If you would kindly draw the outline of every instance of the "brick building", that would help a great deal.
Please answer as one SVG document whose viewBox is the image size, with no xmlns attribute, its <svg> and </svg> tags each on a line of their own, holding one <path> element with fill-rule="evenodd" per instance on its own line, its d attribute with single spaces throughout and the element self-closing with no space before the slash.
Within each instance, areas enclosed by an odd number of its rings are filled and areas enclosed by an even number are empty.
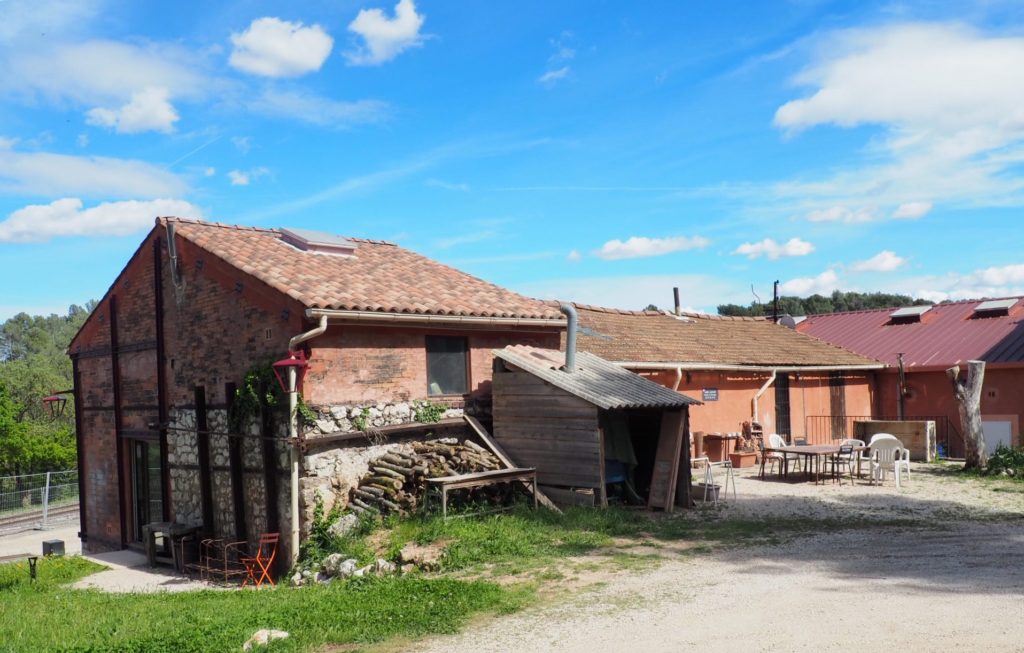
<svg viewBox="0 0 1024 653">
<path fill-rule="evenodd" d="M 487 408 L 494 350 L 516 343 L 556 349 L 566 321 L 555 307 L 513 293 L 384 241 L 341 238 L 315 232 L 240 227 L 173 218 L 160 218 L 69 346 L 74 372 L 81 497 L 81 537 L 87 550 L 119 549 L 140 541 L 142 525 L 160 520 L 202 525 L 208 534 L 249 540 L 264 531 L 280 531 L 284 543 L 293 526 L 289 457 L 292 443 L 301 441 L 299 511 L 308 520 L 314 491 L 330 502 L 345 496 L 345 483 L 358 477 L 381 447 L 358 435 L 368 426 L 401 430 L 414 422 L 419 407 L 445 405 L 449 417 Z M 318 418 L 293 441 L 287 439 L 287 415 L 259 413 L 233 423 L 229 409 L 248 372 L 288 356 L 291 348 L 308 360 L 302 395 Z"/>
<path fill-rule="evenodd" d="M 954 456 L 964 455 L 958 407 L 944 370 L 972 359 L 986 362 L 981 408 L 986 444 L 991 452 L 998 444 L 1022 446 L 1021 420 L 1024 415 L 1024 297 L 1010 297 L 991 300 L 967 300 L 924 306 L 868 310 L 807 316 L 796 328 L 801 332 L 885 362 L 889 365 L 877 384 L 875 413 L 889 419 L 927 419 L 937 421 L 938 441 Z M 905 378 L 901 389 L 899 375 L 901 353 Z"/>
<path fill-rule="evenodd" d="M 578 342 L 579 350 L 593 353 L 703 402 L 690 408 L 690 430 L 696 432 L 719 433 L 741 432 L 743 422 L 758 421 L 766 432 L 806 438 L 811 442 L 831 442 L 833 417 L 847 414 L 872 415 L 874 375 L 885 367 L 883 363 L 759 318 L 722 317 L 688 313 L 675 316 L 656 311 L 629 311 L 577 305 L 581 333 Z"/>
</svg>

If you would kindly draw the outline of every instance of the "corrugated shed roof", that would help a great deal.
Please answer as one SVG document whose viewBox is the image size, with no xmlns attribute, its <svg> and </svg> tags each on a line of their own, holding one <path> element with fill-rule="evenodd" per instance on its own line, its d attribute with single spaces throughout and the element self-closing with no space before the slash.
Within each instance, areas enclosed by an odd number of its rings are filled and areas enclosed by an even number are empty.
<svg viewBox="0 0 1024 653">
<path fill-rule="evenodd" d="M 594 355 L 583 352 L 577 352 L 575 372 L 568 373 L 560 369 L 564 364 L 564 354 L 558 351 L 521 345 L 492 350 L 497 357 L 541 379 L 602 409 L 680 407 L 702 403 L 692 398 L 671 390 Z"/>
<path fill-rule="evenodd" d="M 520 295 L 393 244 L 381 241 L 349 238 L 356 247 L 353 257 L 301 250 L 283 241 L 281 230 L 228 225 L 175 218 L 159 218 L 160 223 L 173 223 L 177 234 L 309 308 L 431 315 L 564 320 L 564 316 L 548 303 Z"/>
<path fill-rule="evenodd" d="M 1007 315 L 975 316 L 975 309 L 983 300 L 960 301 L 938 304 L 921 316 L 921 322 L 895 323 L 890 319 L 892 308 L 808 316 L 797 328 L 801 332 L 895 365 L 898 353 L 903 352 L 906 367 L 948 367 L 969 360 L 983 360 L 990 363 L 1024 363 L 1024 302 L 1017 296 Z"/>
<path fill-rule="evenodd" d="M 878 366 L 879 362 L 760 318 L 721 317 L 684 312 L 682 319 L 654 311 L 626 311 L 581 305 L 576 305 L 579 321 L 578 348 L 616 362 L 655 363 L 694 363 L 763 366 Z"/>
</svg>

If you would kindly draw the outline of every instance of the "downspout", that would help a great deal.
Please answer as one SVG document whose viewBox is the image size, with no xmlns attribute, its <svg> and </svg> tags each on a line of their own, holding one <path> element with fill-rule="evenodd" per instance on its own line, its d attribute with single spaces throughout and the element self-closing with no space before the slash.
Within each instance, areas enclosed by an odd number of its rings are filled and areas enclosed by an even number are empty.
<svg viewBox="0 0 1024 653">
<path fill-rule="evenodd" d="M 904 362 L 904 353 L 898 353 L 898 372 L 897 395 L 897 418 L 900 422 L 904 419 L 905 407 L 905 398 L 906 380 Z"/>
<path fill-rule="evenodd" d="M 564 302 L 560 304 L 560 311 L 567 316 L 568 321 L 567 326 L 566 347 L 564 371 L 568 373 L 573 373 L 575 369 L 577 327 L 578 317 L 575 307 L 571 303 Z"/>
<path fill-rule="evenodd" d="M 683 371 L 682 367 L 677 367 L 675 371 L 676 375 L 675 381 L 672 389 L 677 392 L 682 380 L 683 376 Z"/>
<path fill-rule="evenodd" d="M 290 443 L 289 451 L 290 471 L 290 500 L 291 522 L 290 552 L 291 564 L 294 565 L 298 557 L 300 536 L 299 513 L 299 447 L 297 429 L 297 410 L 298 398 L 296 369 L 293 365 L 288 370 L 288 389 L 289 405 L 288 436 Z M 318 327 L 292 337 L 289 341 L 289 355 L 294 357 L 293 353 L 300 344 L 323 334 L 327 328 L 327 315 L 322 315 Z"/>
<path fill-rule="evenodd" d="M 776 380 L 777 370 L 773 369 L 769 377 L 764 384 L 755 395 L 753 399 L 752 421 L 755 422 L 760 423 L 759 414 L 759 399 Z"/>
</svg>

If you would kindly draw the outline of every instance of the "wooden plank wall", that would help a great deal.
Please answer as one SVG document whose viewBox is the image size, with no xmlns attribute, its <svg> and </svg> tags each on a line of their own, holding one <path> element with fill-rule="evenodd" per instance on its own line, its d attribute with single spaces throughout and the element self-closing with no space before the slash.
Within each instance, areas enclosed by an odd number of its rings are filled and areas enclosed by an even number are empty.
<svg viewBox="0 0 1024 653">
<path fill-rule="evenodd" d="M 493 426 L 495 439 L 517 465 L 537 468 L 537 482 L 545 485 L 602 488 L 602 466 L 597 407 L 543 381 L 529 373 L 495 371 L 493 379 Z"/>
</svg>

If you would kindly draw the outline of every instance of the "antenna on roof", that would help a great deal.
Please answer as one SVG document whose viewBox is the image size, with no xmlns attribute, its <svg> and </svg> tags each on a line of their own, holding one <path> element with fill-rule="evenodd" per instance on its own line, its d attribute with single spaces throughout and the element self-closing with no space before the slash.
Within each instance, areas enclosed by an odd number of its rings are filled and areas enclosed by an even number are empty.
<svg viewBox="0 0 1024 653">
<path fill-rule="evenodd" d="M 773 287 L 773 323 L 778 323 L 779 319 L 779 296 L 778 292 L 779 288 L 779 281 L 775 280 Z"/>
</svg>

